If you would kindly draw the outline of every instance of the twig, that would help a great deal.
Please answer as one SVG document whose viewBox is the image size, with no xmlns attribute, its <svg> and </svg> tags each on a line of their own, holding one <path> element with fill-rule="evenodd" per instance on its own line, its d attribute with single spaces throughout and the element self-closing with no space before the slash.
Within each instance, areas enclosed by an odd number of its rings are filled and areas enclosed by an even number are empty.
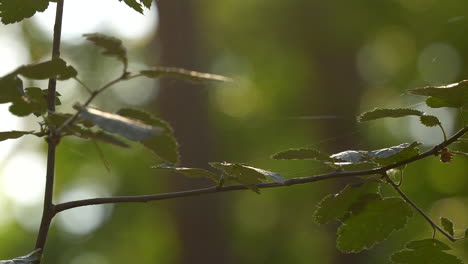
<svg viewBox="0 0 468 264">
<path fill-rule="evenodd" d="M 126 196 L 78 200 L 57 204 L 55 208 L 55 213 L 74 208 L 92 205 L 123 203 L 133 203 L 146 202 L 171 199 L 190 196 L 196 196 L 206 194 L 249 189 L 243 185 L 232 185 L 230 186 L 215 186 L 206 188 L 191 190 L 159 194 L 135 196 Z M 344 172 L 342 171 L 334 172 L 315 176 L 296 178 L 294 178 L 284 181 L 284 183 L 263 183 L 255 185 L 259 189 L 270 188 L 295 185 L 337 178 L 357 176 L 380 175 L 386 175 L 388 170 L 400 167 L 413 162 L 438 153 L 440 150 L 449 145 L 468 132 L 468 126 L 459 131 L 450 138 L 429 150 L 425 152 L 400 162 L 393 164 L 384 167 L 366 170 Z"/>
<path fill-rule="evenodd" d="M 458 240 L 448 233 L 438 225 L 420 208 L 404 193 L 388 175 L 389 174 L 386 173 L 382 174 L 387 181 L 400 195 L 405 201 L 409 204 L 422 216 L 426 219 L 426 220 L 432 227 L 440 232 L 451 241 L 454 242 Z"/>
<path fill-rule="evenodd" d="M 55 214 L 53 199 L 54 178 L 56 153 L 56 148 L 60 139 L 56 132 L 55 127 L 51 127 L 49 130 L 49 134 L 47 139 L 48 145 L 46 180 L 46 182 L 42 218 L 36 242 L 35 249 L 43 251 L 52 219 Z M 54 28 L 52 55 L 52 59 L 59 58 L 60 56 L 60 47 L 64 0 L 58 0 L 57 3 L 56 16 Z M 54 112 L 55 110 L 56 79 L 53 78 L 49 80 L 47 98 L 48 111 Z M 36 262 L 40 264 L 40 260 Z"/>
</svg>

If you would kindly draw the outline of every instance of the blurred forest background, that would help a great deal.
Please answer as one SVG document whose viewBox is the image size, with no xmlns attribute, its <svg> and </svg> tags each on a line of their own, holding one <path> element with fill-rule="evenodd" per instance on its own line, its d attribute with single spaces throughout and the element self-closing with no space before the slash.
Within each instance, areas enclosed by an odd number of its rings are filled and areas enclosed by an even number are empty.
<svg viewBox="0 0 468 264">
<path fill-rule="evenodd" d="M 455 131 L 462 125 L 456 111 L 425 109 L 421 98 L 404 94 L 406 89 L 455 82 L 468 78 L 468 2 L 461 0 L 386 0 L 328 1 L 294 0 L 288 1 L 238 0 L 161 0 L 143 16 L 115 0 L 103 1 L 65 0 L 65 18 L 76 22 L 65 23 L 62 56 L 78 69 L 80 78 L 91 87 L 98 87 L 120 73 L 121 65 L 114 60 L 101 56 L 99 49 L 83 41 L 80 35 L 88 29 L 122 38 L 129 51 L 130 70 L 138 71 L 153 65 L 173 66 L 225 75 L 235 79 L 235 84 L 193 83 L 169 78 L 157 81 L 138 79 L 119 84 L 96 100 L 93 105 L 107 111 L 115 111 L 124 106 L 145 108 L 169 121 L 174 127 L 181 146 L 182 165 L 206 168 L 208 160 L 240 162 L 281 173 L 286 178 L 306 176 L 327 172 L 327 168 L 312 161 L 272 161 L 269 155 L 290 148 L 309 146 L 330 153 L 351 149 L 376 149 L 416 140 L 425 143 L 423 149 L 443 140 L 439 130 L 424 127 L 412 118 L 357 124 L 355 118 L 359 113 L 377 107 L 413 106 L 439 116 L 449 134 Z M 210 195 L 143 204 L 124 204 L 76 209 L 61 214 L 55 221 L 47 243 L 45 263 L 96 264 L 125 263 L 209 264 L 216 263 L 324 263 L 339 264 L 387 263 L 391 253 L 402 248 L 409 239 L 431 237 L 433 229 L 418 215 L 413 216 L 406 230 L 395 233 L 387 241 L 359 254 L 341 254 L 335 247 L 336 225 L 318 226 L 312 218 L 316 203 L 327 194 L 336 192 L 350 181 L 335 180 L 285 188 L 263 190 L 261 196 L 249 191 Z M 104 196 L 149 194 L 183 190 L 211 185 L 206 181 L 165 174 L 150 167 L 163 162 L 137 144 L 128 150 L 99 144 L 101 151 L 110 168 L 108 173 L 95 143 L 67 138 L 58 147 L 56 201 Z M 22 255 L 33 247 L 40 218 L 45 170 L 45 142 L 31 136 L 17 142 L 7 141 L 0 144 L 0 260 Z M 468 227 L 468 163 L 466 157 L 456 156 L 451 164 L 440 163 L 436 157 L 411 164 L 405 171 L 404 190 L 435 219 L 444 216 L 454 220 L 456 231 Z M 22 64 L 45 60 L 50 57 L 54 3 L 46 12 L 19 24 L 0 27 L 0 60 L 2 75 Z M 58 85 L 63 104 L 57 111 L 72 112 L 72 103 L 86 99 L 86 91 L 71 79 Z M 24 122 L 8 114 L 7 106 L 1 105 L 2 131 L 17 128 L 37 129 L 38 125 L 33 117 Z M 468 241 L 462 241 L 453 245 L 455 255 L 468 262 Z M 46 82 L 35 82 L 44 89 Z"/>
</svg>

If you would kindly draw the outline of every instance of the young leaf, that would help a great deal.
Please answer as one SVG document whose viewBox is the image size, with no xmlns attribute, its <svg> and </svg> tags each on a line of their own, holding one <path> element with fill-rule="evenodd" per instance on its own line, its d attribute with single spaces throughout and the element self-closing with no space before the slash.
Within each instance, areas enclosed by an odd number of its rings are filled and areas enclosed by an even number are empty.
<svg viewBox="0 0 468 264">
<path fill-rule="evenodd" d="M 438 240 L 432 239 L 423 239 L 425 240 L 413 241 L 409 242 L 406 246 L 407 249 L 402 250 L 395 253 L 391 256 L 392 263 L 403 264 L 462 264 L 461 260 L 454 256 L 446 253 L 444 251 L 450 250 L 450 247 Z"/>
<path fill-rule="evenodd" d="M 441 217 L 441 222 L 443 229 L 447 232 L 452 236 L 454 236 L 454 226 L 452 222 L 452 221 L 447 218 L 443 217 Z"/>
<path fill-rule="evenodd" d="M 163 133 L 163 129 L 159 127 L 154 127 L 143 123 L 137 120 L 132 119 L 119 115 L 101 111 L 96 109 L 90 108 L 77 104 L 75 104 L 75 108 L 80 112 L 80 116 L 85 119 L 91 121 L 101 128 L 110 132 L 115 133 L 126 138 L 130 140 L 137 141 L 142 141 Z"/>
<path fill-rule="evenodd" d="M 352 206 L 359 209 L 354 211 L 350 215 L 343 223 L 337 231 L 337 248 L 343 252 L 358 252 L 364 249 L 368 249 L 377 243 L 386 239 L 393 231 L 401 229 L 406 225 L 408 218 L 412 216 L 412 209 L 402 199 L 394 197 L 383 199 L 377 196 L 372 196 L 367 199 L 362 199 L 360 204 L 355 204 Z"/>
<path fill-rule="evenodd" d="M 7 24 L 18 22 L 24 19 L 33 16 L 37 12 L 42 12 L 46 10 L 49 4 L 49 0 L 0 0 L 0 15 L 2 23 Z"/>
<path fill-rule="evenodd" d="M 280 152 L 277 153 L 272 156 L 273 159 L 280 160 L 306 160 L 311 159 L 309 160 L 326 161 L 332 161 L 332 159 L 326 155 L 321 153 L 317 150 L 308 148 L 304 148 L 302 149 L 292 149 Z"/>
<path fill-rule="evenodd" d="M 31 64 L 22 66 L 15 70 L 15 73 L 31 79 L 42 80 L 46 79 L 55 78 L 59 80 L 66 80 L 77 76 L 77 72 L 75 68 L 71 66 L 66 64 L 64 60 L 60 58 L 56 58 L 49 61 L 44 62 L 35 64 Z"/>
<path fill-rule="evenodd" d="M 420 117 L 420 122 L 424 125 L 428 127 L 433 127 L 441 124 L 441 123 L 437 117 L 432 115 L 424 115 Z"/>
<path fill-rule="evenodd" d="M 219 75 L 199 72 L 186 70 L 181 68 L 171 67 L 155 67 L 151 70 L 144 70 L 139 72 L 146 77 L 153 78 L 159 78 L 163 76 L 171 76 L 179 78 L 196 82 L 210 80 L 226 82 L 232 82 L 233 80 L 227 77 Z"/>
<path fill-rule="evenodd" d="M 0 104 L 13 102 L 16 101 L 20 100 L 21 96 L 25 94 L 23 87 L 22 79 L 18 78 L 15 74 L 10 74 L 0 78 Z"/>
<path fill-rule="evenodd" d="M 125 108 L 118 111 L 117 113 L 122 116 L 137 120 L 147 125 L 155 127 L 159 127 L 163 129 L 163 133 L 159 134 L 147 139 L 140 141 L 143 145 L 152 151 L 158 156 L 167 161 L 176 164 L 179 160 L 178 145 L 176 140 L 173 134 L 173 130 L 171 126 L 165 121 L 161 119 L 155 117 L 149 113 L 140 110 Z"/>
<path fill-rule="evenodd" d="M 376 109 L 363 113 L 357 118 L 359 122 L 363 122 L 383 118 L 397 118 L 407 116 L 420 116 L 424 114 L 424 112 L 418 110 L 406 108 L 390 109 L 374 108 Z"/>
<path fill-rule="evenodd" d="M 259 193 L 259 189 L 255 185 L 262 182 L 268 178 L 280 183 L 283 183 L 284 181 L 283 177 L 276 173 L 269 171 L 245 165 L 236 163 L 220 162 L 211 162 L 210 165 L 215 168 L 220 170 L 228 177 L 254 191 Z"/>
<path fill-rule="evenodd" d="M 0 141 L 2 141 L 10 139 L 16 139 L 25 135 L 32 134 L 35 132 L 33 131 L 8 131 L 4 132 L 0 132 Z"/>
<path fill-rule="evenodd" d="M 171 164 L 163 164 L 152 168 L 167 170 L 182 174 L 187 177 L 203 178 L 207 178 L 213 181 L 217 184 L 219 183 L 218 177 L 213 173 L 207 170 L 199 168 L 193 168 L 179 167 L 175 165 Z"/>
<path fill-rule="evenodd" d="M 427 87 L 419 88 L 407 91 L 409 92 L 407 93 L 424 96 L 428 96 L 426 103 L 428 106 L 433 108 L 448 107 L 459 108 L 468 105 L 468 80 L 462 80 L 464 81 L 443 86 Z"/>
<path fill-rule="evenodd" d="M 388 148 L 381 149 L 367 152 L 367 155 L 371 157 L 373 161 L 383 166 L 399 162 L 406 159 L 410 158 L 419 154 L 418 146 L 422 144 L 418 142 L 413 142 L 411 143 L 405 143 L 395 146 Z"/>
<path fill-rule="evenodd" d="M 126 70 L 128 64 L 126 48 L 123 45 L 121 40 L 113 37 L 98 33 L 91 33 L 89 34 L 82 34 L 86 39 L 92 42 L 97 46 L 104 48 L 104 52 L 101 54 L 108 56 L 114 57 L 121 61 L 124 65 Z"/>
<path fill-rule="evenodd" d="M 334 195 L 330 194 L 320 201 L 314 214 L 314 220 L 320 224 L 324 224 L 336 219 L 339 220 L 343 220 L 350 210 L 351 206 L 360 200 L 364 197 L 371 195 L 378 194 L 381 186 L 377 183 L 372 181 L 366 181 L 368 182 L 357 184 L 349 184 L 342 190 L 338 193 Z"/>
<path fill-rule="evenodd" d="M 41 256 L 41 250 L 39 249 L 37 249 L 27 255 L 19 257 L 9 260 L 0 261 L 0 264 L 31 264 L 35 263 L 40 260 Z"/>
</svg>

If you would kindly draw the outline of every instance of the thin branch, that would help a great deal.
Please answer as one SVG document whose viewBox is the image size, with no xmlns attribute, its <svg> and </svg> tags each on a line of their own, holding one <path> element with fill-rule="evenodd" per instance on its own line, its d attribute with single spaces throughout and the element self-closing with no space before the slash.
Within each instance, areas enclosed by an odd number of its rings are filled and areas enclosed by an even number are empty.
<svg viewBox="0 0 468 264">
<path fill-rule="evenodd" d="M 60 139 L 56 132 L 55 127 L 51 126 L 49 130 L 49 134 L 47 139 L 48 145 L 47 165 L 46 176 L 46 182 L 42 217 L 38 235 L 37 238 L 35 248 L 37 250 L 43 250 L 46 242 L 48 233 L 53 216 L 55 215 L 54 211 L 53 197 L 55 164 L 56 156 L 56 148 Z M 64 0 L 58 0 L 57 3 L 56 16 L 54 30 L 52 54 L 52 58 L 60 58 L 60 48 L 62 24 Z M 56 79 L 50 79 L 48 86 L 47 103 L 49 112 L 54 112 L 56 102 L 55 98 L 56 90 Z"/>
<path fill-rule="evenodd" d="M 438 225 L 420 208 L 401 190 L 393 180 L 389 177 L 387 173 L 384 173 L 383 176 L 400 195 L 405 201 L 409 204 L 422 216 L 423 216 L 426 220 L 432 227 L 440 232 L 451 241 L 454 242 L 458 239 L 455 238 Z"/>
<path fill-rule="evenodd" d="M 468 132 L 468 126 L 459 131 L 447 140 L 425 152 L 400 162 L 383 167 L 368 170 L 352 171 L 340 171 L 308 177 L 294 178 L 287 180 L 282 183 L 272 182 L 274 183 L 264 183 L 258 184 L 255 186 L 259 189 L 289 186 L 337 178 L 357 176 L 380 175 L 385 175 L 388 170 L 400 167 L 432 155 L 438 154 L 440 150 L 449 145 Z M 159 194 L 135 196 L 126 196 L 78 200 L 57 204 L 55 208 L 55 213 L 74 208 L 92 205 L 123 203 L 137 203 L 172 199 L 181 197 L 196 196 L 206 194 L 249 189 L 243 185 L 232 185 L 230 186 L 215 186 L 206 188 L 191 190 Z"/>
</svg>

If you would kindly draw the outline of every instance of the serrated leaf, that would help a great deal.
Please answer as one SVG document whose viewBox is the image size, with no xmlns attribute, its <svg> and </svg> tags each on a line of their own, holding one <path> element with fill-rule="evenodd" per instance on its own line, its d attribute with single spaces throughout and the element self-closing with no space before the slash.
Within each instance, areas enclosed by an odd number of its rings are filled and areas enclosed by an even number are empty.
<svg viewBox="0 0 468 264">
<path fill-rule="evenodd" d="M 25 89 L 25 94 L 22 96 L 13 100 L 12 104 L 9 108 L 9 111 L 13 114 L 21 117 L 33 114 L 36 116 L 41 116 L 47 112 L 47 90 L 43 90 L 37 87 L 29 87 Z M 60 105 L 60 101 L 58 98 L 58 94 L 57 92 L 56 101 L 56 105 Z"/>
<path fill-rule="evenodd" d="M 13 102 L 19 100 L 25 93 L 23 88 L 23 84 L 21 79 L 19 78 L 14 74 L 10 74 L 0 78 L 0 104 Z"/>
<path fill-rule="evenodd" d="M 40 80 L 48 79 L 53 78 L 60 80 L 66 80 L 77 76 L 77 72 L 75 68 L 71 66 L 66 64 L 64 60 L 60 58 L 56 58 L 49 61 L 34 64 L 24 65 L 15 70 L 15 73 L 31 79 Z"/>
<path fill-rule="evenodd" d="M 363 204 L 353 204 L 354 207 L 359 206 L 359 211 L 353 211 L 340 227 L 337 232 L 337 248 L 343 252 L 358 252 L 362 250 L 370 248 L 377 243 L 386 239 L 393 231 L 401 229 L 406 225 L 408 218 L 412 216 L 412 209 L 402 199 L 394 197 L 381 199 L 380 197 L 375 196 L 368 199 L 361 200 Z"/>
<path fill-rule="evenodd" d="M 432 115 L 424 115 L 420 117 L 420 122 L 424 125 L 428 127 L 433 127 L 441 124 L 441 123 L 437 117 Z"/>
<path fill-rule="evenodd" d="M 321 153 L 317 150 L 308 148 L 303 148 L 301 149 L 292 149 L 280 152 L 277 153 L 272 156 L 273 159 L 280 160 L 308 160 L 327 161 L 331 161 L 332 159 L 326 155 Z"/>
<path fill-rule="evenodd" d="M 18 22 L 24 19 L 33 16 L 37 12 L 42 12 L 46 10 L 49 4 L 49 0 L 0 0 L 0 15 L 2 23 L 7 24 Z"/>
<path fill-rule="evenodd" d="M 452 222 L 452 221 L 447 218 L 443 217 L 440 218 L 443 229 L 447 232 L 452 236 L 454 236 L 454 226 Z"/>
<path fill-rule="evenodd" d="M 395 253 L 391 257 L 392 263 L 403 264 L 462 264 L 462 261 L 455 256 L 449 254 L 444 252 L 445 251 L 450 250 L 450 247 L 438 240 L 434 239 L 423 239 L 425 240 L 412 241 L 406 245 L 406 249 L 400 251 Z"/>
<path fill-rule="evenodd" d="M 153 0 L 139 0 L 140 3 L 139 3 L 135 0 L 124 0 L 125 3 L 130 7 L 136 11 L 142 14 L 143 12 L 142 5 L 149 9 L 151 7 L 152 1 Z M 119 0 L 120 2 L 123 0 Z"/>
<path fill-rule="evenodd" d="M 373 161 L 381 165 L 388 165 L 396 163 L 404 160 L 410 158 L 419 154 L 419 150 L 417 147 L 422 144 L 418 142 L 414 142 L 410 143 L 405 143 L 395 146 L 388 148 L 381 149 L 372 151 L 369 151 L 367 155 L 371 157 Z"/>
<path fill-rule="evenodd" d="M 409 90 L 408 93 L 418 95 L 424 96 L 428 96 L 426 103 L 429 107 L 435 108 L 446 107 L 452 107 L 457 108 L 466 107 L 468 104 L 468 80 L 462 80 L 464 81 L 443 86 L 431 86 Z"/>
<path fill-rule="evenodd" d="M 97 46 L 104 48 L 103 55 L 114 57 L 121 61 L 124 65 L 125 69 L 128 64 L 126 48 L 123 45 L 121 40 L 113 37 L 98 33 L 91 33 L 89 34 L 82 34 L 86 39 L 92 42 Z"/>
<path fill-rule="evenodd" d="M 140 71 L 141 74 L 147 77 L 152 78 L 159 78 L 165 76 L 170 76 L 179 78 L 196 82 L 210 80 L 226 82 L 232 82 L 233 80 L 227 77 L 219 75 L 207 73 L 203 73 L 174 67 L 163 67 L 154 67 L 153 69 Z"/>
<path fill-rule="evenodd" d="M 420 116 L 424 114 L 424 112 L 414 109 L 405 108 L 391 109 L 376 108 L 372 110 L 364 113 L 363 113 L 357 118 L 359 122 L 362 122 L 374 120 L 382 118 L 396 118 L 408 116 Z"/>
<path fill-rule="evenodd" d="M 159 127 L 155 127 L 145 124 L 142 122 L 119 115 L 101 111 L 96 109 L 90 108 L 77 104 L 75 104 L 75 108 L 80 112 L 80 116 L 85 119 L 91 121 L 95 124 L 103 129 L 113 133 L 117 134 L 130 140 L 137 141 L 142 141 L 163 133 L 163 129 Z"/>
<path fill-rule="evenodd" d="M 355 203 L 362 199 L 362 198 L 371 194 L 378 194 L 380 189 L 380 185 L 376 182 L 368 181 L 368 182 L 357 184 L 349 184 L 342 190 L 338 193 L 334 195 L 330 194 L 320 201 L 314 214 L 314 220 L 320 224 L 324 224 L 336 219 L 339 220 L 343 220 L 349 213 L 351 206 Z"/>
<path fill-rule="evenodd" d="M 16 139 L 25 135 L 32 134 L 35 132 L 33 131 L 8 131 L 4 132 L 0 132 L 0 141 L 2 141 L 10 139 Z"/>
<path fill-rule="evenodd" d="M 27 255 L 15 258 L 10 260 L 6 260 L 0 261 L 0 264 L 32 264 L 40 260 L 41 256 L 40 251 L 42 250 L 38 249 L 37 249 Z"/>
<path fill-rule="evenodd" d="M 122 116 L 137 120 L 147 125 L 150 125 L 156 127 L 160 127 L 163 129 L 163 133 L 159 134 L 147 139 L 140 142 L 152 151 L 158 156 L 167 161 L 175 164 L 179 162 L 178 144 L 173 134 L 173 130 L 171 126 L 165 121 L 161 119 L 155 117 L 149 113 L 141 110 L 125 108 L 118 111 L 117 113 Z"/>
<path fill-rule="evenodd" d="M 224 174 L 226 176 L 256 192 L 259 193 L 259 189 L 255 185 L 260 183 L 269 178 L 277 182 L 281 183 L 285 182 L 284 181 L 283 177 L 277 173 L 265 170 L 242 164 L 235 163 L 221 162 L 211 162 L 210 165 L 215 168 L 221 170 Z"/>
<path fill-rule="evenodd" d="M 150 9 L 153 0 L 140 0 L 140 1 L 146 8 Z"/>
<path fill-rule="evenodd" d="M 345 151 L 334 154 L 330 156 L 335 162 L 342 162 L 355 163 L 359 163 L 367 160 L 367 151 L 366 151 L 347 150 L 349 151 Z"/>
<path fill-rule="evenodd" d="M 202 178 L 207 178 L 213 181 L 217 184 L 219 183 L 218 177 L 213 173 L 207 170 L 199 168 L 191 168 L 181 167 L 171 164 L 163 164 L 152 168 L 167 170 L 182 174 L 185 176 L 189 177 Z"/>
</svg>

